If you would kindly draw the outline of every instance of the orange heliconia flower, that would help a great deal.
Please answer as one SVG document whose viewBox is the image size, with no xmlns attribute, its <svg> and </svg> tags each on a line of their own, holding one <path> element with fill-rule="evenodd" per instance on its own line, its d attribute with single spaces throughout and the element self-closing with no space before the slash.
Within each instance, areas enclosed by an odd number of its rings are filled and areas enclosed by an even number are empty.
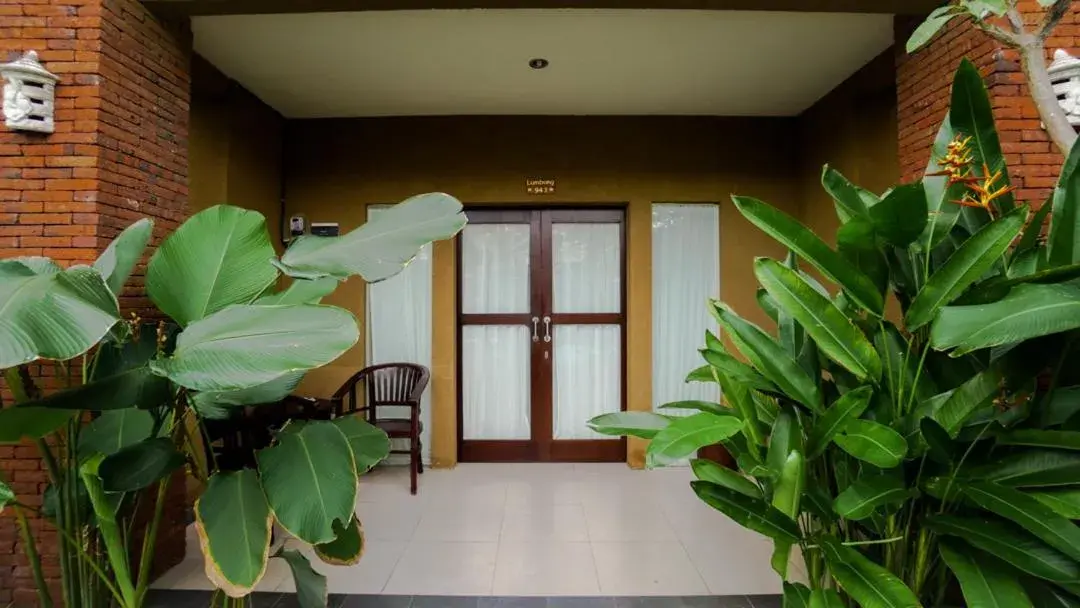
<svg viewBox="0 0 1080 608">
<path fill-rule="evenodd" d="M 989 167 L 984 163 L 982 167 L 982 177 L 973 174 L 974 159 L 970 147 L 971 137 L 957 136 L 948 144 L 946 154 L 939 162 L 943 170 L 929 175 L 947 176 L 949 186 L 959 183 L 965 184 L 967 190 L 961 198 L 952 202 L 964 206 L 984 209 L 993 217 L 994 211 L 992 205 L 994 201 L 1012 192 L 1016 188 L 1006 185 L 997 185 L 1005 173 L 1000 169 L 992 173 Z"/>
</svg>

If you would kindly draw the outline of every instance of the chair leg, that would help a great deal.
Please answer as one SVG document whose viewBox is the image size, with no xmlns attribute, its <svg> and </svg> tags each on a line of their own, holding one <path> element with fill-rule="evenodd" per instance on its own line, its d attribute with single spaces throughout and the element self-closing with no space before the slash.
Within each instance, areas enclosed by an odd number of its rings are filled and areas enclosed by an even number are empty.
<svg viewBox="0 0 1080 608">
<path fill-rule="evenodd" d="M 416 451 L 417 453 L 418 473 L 423 474 L 424 472 L 424 468 L 422 460 L 422 444 L 418 439 Z"/>
<path fill-rule="evenodd" d="M 411 453 L 410 463 L 411 485 L 411 494 L 416 496 L 418 487 L 418 466 L 419 460 L 417 451 L 414 448 Z"/>
</svg>

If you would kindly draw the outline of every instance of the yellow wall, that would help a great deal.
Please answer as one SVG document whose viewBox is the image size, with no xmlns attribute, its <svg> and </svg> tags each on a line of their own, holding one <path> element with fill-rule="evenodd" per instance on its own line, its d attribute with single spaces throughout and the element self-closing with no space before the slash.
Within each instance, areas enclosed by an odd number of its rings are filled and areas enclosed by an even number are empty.
<svg viewBox="0 0 1080 608">
<path fill-rule="evenodd" d="M 790 141 L 794 120 L 770 119 L 563 117 L 452 117 L 294 121 L 287 126 L 287 214 L 303 211 L 310 221 L 339 222 L 344 232 L 364 222 L 366 205 L 393 202 L 421 192 L 446 191 L 468 204 L 545 205 L 604 203 L 627 204 L 627 409 L 651 409 L 651 202 L 720 202 L 722 297 L 747 317 L 764 324 L 767 320 L 756 306 L 751 261 L 755 255 L 781 255 L 781 249 L 740 217 L 728 199 L 732 192 L 760 197 L 797 214 L 799 209 L 799 193 Z M 432 387 L 433 459 L 436 465 L 453 465 L 456 458 L 456 277 L 454 243 L 442 241 L 434 249 L 434 295 Z M 330 367 L 310 373 L 300 390 L 309 394 L 330 394 L 344 378 L 363 365 L 364 340 Z M 364 285 L 353 278 L 326 301 L 348 308 L 363 320 Z M 524 186 L 527 177 L 555 177 L 558 191 L 553 195 L 526 196 Z M 633 466 L 643 463 L 642 445 L 631 443 L 628 457 Z"/>
</svg>

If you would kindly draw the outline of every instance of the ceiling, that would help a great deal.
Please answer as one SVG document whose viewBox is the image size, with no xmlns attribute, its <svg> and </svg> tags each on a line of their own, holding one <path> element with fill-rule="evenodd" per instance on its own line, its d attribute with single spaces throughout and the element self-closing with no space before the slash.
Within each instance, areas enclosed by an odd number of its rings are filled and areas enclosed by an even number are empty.
<svg viewBox="0 0 1080 608">
<path fill-rule="evenodd" d="M 893 43 L 892 16 L 873 14 L 732 11 L 585 9 L 476 9 L 464 10 L 377 11 L 267 15 L 202 16 L 193 18 L 196 51 L 288 118 L 441 115 L 681 115 L 796 116 Z M 543 70 L 530 69 L 528 61 L 541 56 L 551 63 Z"/>
</svg>

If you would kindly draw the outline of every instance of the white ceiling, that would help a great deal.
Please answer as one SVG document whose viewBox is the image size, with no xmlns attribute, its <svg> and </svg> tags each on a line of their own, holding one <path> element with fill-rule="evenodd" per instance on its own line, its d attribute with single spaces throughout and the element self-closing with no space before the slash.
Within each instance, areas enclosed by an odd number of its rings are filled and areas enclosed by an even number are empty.
<svg viewBox="0 0 1080 608">
<path fill-rule="evenodd" d="M 537 114 L 789 116 L 799 114 L 893 42 L 891 15 L 857 14 L 664 10 L 586 10 L 476 9 L 470 10 L 389 11 L 196 17 L 193 21 L 196 50 L 231 77 L 289 118 L 414 115 Z M 531 70 L 526 63 L 536 56 L 550 60 L 545 70 Z"/>
</svg>

